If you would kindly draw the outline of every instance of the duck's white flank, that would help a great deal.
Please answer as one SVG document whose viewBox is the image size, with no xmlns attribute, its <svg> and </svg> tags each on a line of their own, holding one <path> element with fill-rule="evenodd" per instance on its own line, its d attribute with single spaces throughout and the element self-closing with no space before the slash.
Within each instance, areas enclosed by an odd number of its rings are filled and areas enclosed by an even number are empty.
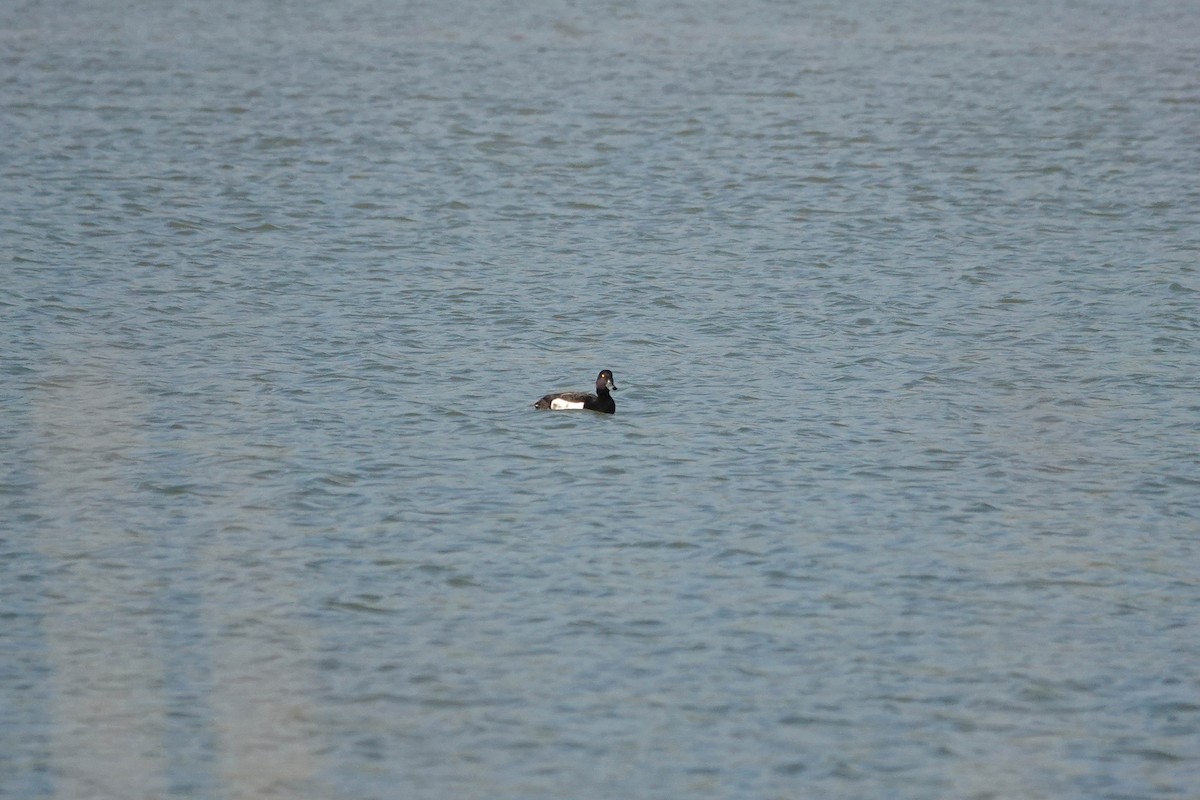
<svg viewBox="0 0 1200 800">
<path fill-rule="evenodd" d="M 550 404 L 550 410 L 575 410 L 584 408 L 584 402 L 572 402 L 559 398 L 553 398 Z"/>
</svg>

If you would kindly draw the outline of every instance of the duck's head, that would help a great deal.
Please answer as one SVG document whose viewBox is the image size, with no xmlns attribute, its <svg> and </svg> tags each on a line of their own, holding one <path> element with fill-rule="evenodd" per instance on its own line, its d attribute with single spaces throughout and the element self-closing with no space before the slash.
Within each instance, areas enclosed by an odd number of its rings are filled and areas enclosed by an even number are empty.
<svg viewBox="0 0 1200 800">
<path fill-rule="evenodd" d="M 602 389 L 616 391 L 618 387 L 616 387 L 613 381 L 613 375 L 610 370 L 604 369 L 599 374 L 596 380 L 597 391 Z"/>
</svg>

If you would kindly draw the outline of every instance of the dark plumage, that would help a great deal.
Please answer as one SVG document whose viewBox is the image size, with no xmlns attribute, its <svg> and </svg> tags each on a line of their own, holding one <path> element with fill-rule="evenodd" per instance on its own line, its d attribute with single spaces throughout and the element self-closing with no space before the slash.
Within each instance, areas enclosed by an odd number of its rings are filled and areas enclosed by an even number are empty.
<svg viewBox="0 0 1200 800">
<path fill-rule="evenodd" d="M 612 414 L 615 413 L 615 402 L 609 391 L 617 391 L 611 370 L 605 369 L 596 378 L 596 394 L 580 392 L 565 392 L 549 394 L 535 402 L 534 407 L 539 409 L 560 410 L 571 410 L 580 409 Z"/>
</svg>

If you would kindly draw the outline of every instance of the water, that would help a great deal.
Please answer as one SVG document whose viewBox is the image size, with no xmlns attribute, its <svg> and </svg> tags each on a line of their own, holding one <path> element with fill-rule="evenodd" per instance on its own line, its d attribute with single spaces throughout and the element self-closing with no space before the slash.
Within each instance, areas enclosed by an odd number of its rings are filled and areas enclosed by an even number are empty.
<svg viewBox="0 0 1200 800">
<path fill-rule="evenodd" d="M 0 270 L 0 452 L 0 798 L 1192 798 L 1200 791 L 1200 430 L 1200 12 L 1189 2 L 628 3 L 112 3 L 12 3 L 0 10 Z M 551 389 L 587 388 L 605 366 L 619 385 L 616 416 L 534 412 L 531 402 Z"/>
</svg>

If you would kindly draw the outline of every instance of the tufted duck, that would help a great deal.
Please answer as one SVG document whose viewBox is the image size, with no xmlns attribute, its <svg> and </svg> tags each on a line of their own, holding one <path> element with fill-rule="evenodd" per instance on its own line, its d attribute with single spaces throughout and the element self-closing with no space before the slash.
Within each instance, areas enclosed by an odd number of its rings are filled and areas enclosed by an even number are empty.
<svg viewBox="0 0 1200 800">
<path fill-rule="evenodd" d="M 610 414 L 615 413 L 615 402 L 609 391 L 617 391 L 611 370 L 603 369 L 596 378 L 596 394 L 580 392 L 567 392 L 548 394 L 537 401 L 534 406 L 539 409 L 564 410 L 585 409 Z"/>
</svg>

